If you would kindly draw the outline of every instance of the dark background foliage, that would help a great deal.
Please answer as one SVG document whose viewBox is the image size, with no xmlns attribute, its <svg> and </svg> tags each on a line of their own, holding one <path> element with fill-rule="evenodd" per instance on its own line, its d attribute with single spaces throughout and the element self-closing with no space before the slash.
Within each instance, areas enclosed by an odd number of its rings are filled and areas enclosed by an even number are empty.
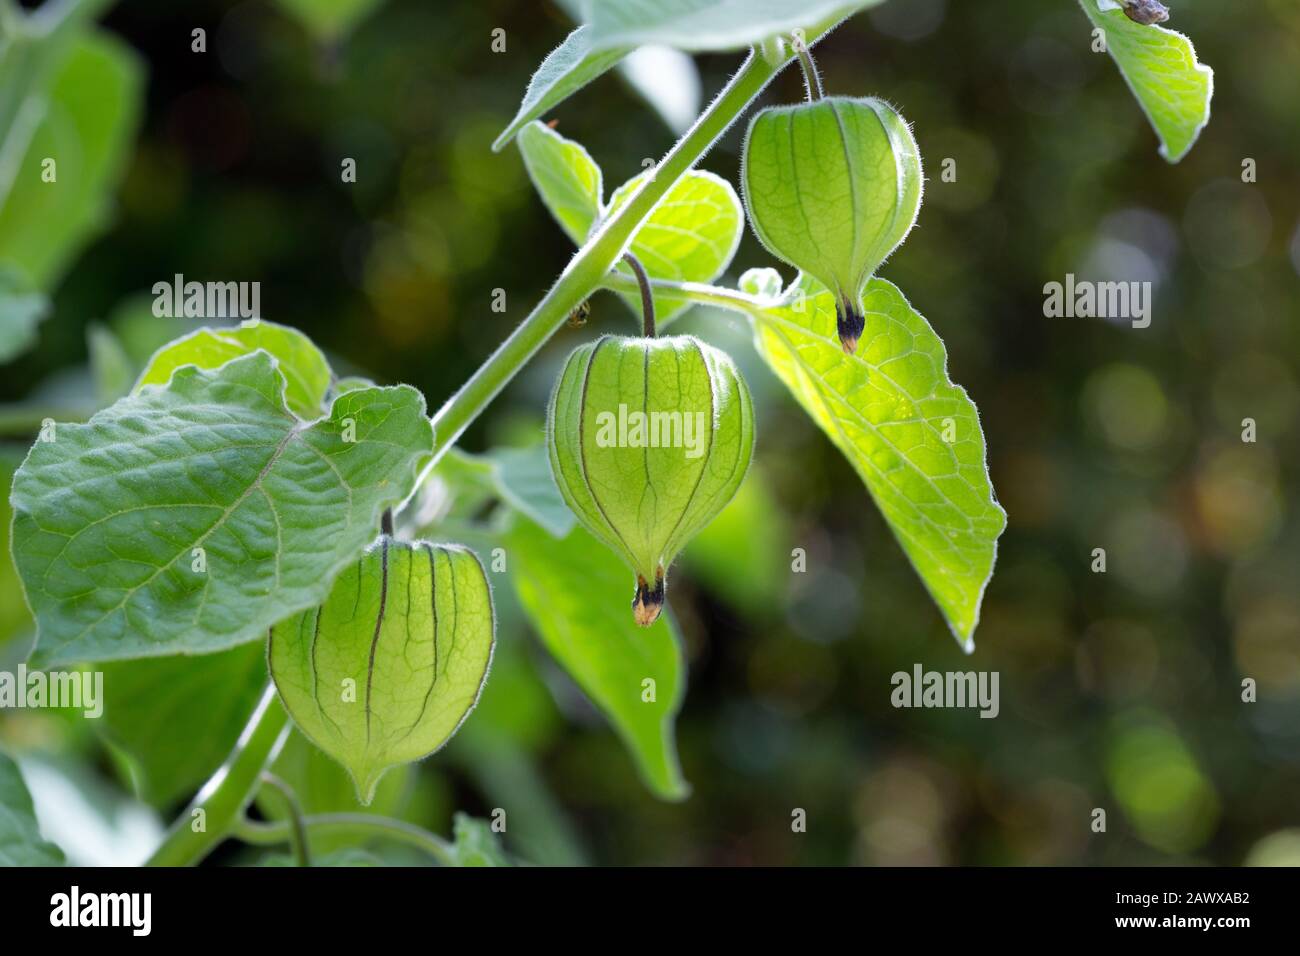
<svg viewBox="0 0 1300 956">
<path fill-rule="evenodd" d="M 829 92 L 884 96 L 914 124 L 929 178 L 917 230 L 883 269 L 946 341 L 950 372 L 980 406 L 994 485 L 1010 517 L 971 658 L 961 653 L 852 470 L 755 360 L 736 318 L 697 310 L 683 325 L 736 353 L 758 397 L 757 481 L 768 498 L 758 525 L 715 533 L 696 576 L 688 564 L 672 600 L 685 633 L 691 678 L 677 729 L 690 800 L 663 804 L 645 792 L 620 744 L 534 647 L 528 654 L 549 686 L 526 758 L 471 755 L 473 736 L 425 766 L 406 803 L 412 816 L 444 830 L 451 805 L 480 812 L 532 793 L 553 812 L 528 839 L 539 854 L 615 863 L 1110 864 L 1300 860 L 1300 534 L 1297 521 L 1300 231 L 1299 8 L 1284 0 L 1174 3 L 1173 27 L 1186 31 L 1217 74 L 1213 120 L 1186 160 L 1171 167 L 1109 58 L 1091 53 L 1088 21 L 1072 2 L 895 0 L 844 25 L 816 50 Z M 552 3 L 389 0 L 340 45 L 325 49 L 273 3 L 120 3 L 104 21 L 148 61 L 143 127 L 111 224 L 61 285 L 37 350 L 4 371 L 0 399 L 18 400 L 60 371 L 75 392 L 87 323 L 111 319 L 138 352 L 177 332 L 146 321 L 149 286 L 171 278 L 260 280 L 263 316 L 309 332 L 341 366 L 420 387 L 436 408 L 531 308 L 573 252 L 532 191 L 516 151 L 489 152 L 537 64 L 571 26 Z M 562 133 L 585 143 L 605 170 L 607 191 L 668 149 L 674 136 L 627 84 L 612 73 L 554 111 Z M 468 450 L 535 439 L 559 357 L 595 330 L 630 331 L 630 313 L 612 296 L 597 297 L 587 330 L 565 330 L 465 437 Z M 1067 275 L 1155 282 L 1154 322 L 1145 331 L 1099 320 L 1043 317 L 1043 285 Z M 1000 672 L 1001 715 L 893 709 L 889 675 L 914 666 Z M 733 129 L 702 165 L 736 182 L 741 130 Z M 706 98 L 740 61 L 732 54 L 697 57 Z M 772 261 L 747 234 L 729 276 Z M 6 722 L 1 738 L 60 750 L 39 730 Z M 797 72 L 787 71 L 763 99 L 788 102 L 803 94 Z M 111 776 L 111 759 L 85 743 L 62 748 Z M 189 52 L 193 27 L 208 29 L 208 54 Z M 338 181 L 343 156 L 358 160 L 357 184 Z M 788 572 L 793 547 L 807 550 L 808 573 Z M 1108 810 L 1108 833 L 1091 833 L 1092 808 Z M 489 52 L 494 27 L 507 30 L 507 53 Z M 808 833 L 791 833 L 793 809 L 807 810 Z M 1106 548 L 1107 573 L 1091 572 L 1093 548 Z M 1258 682 L 1258 703 L 1241 702 L 1245 677 Z M 945 157 L 957 160 L 957 182 L 939 180 Z M 1242 442 L 1242 419 L 1257 421 L 1258 442 Z M 490 310 L 493 289 L 506 289 L 506 313 Z M 1242 183 L 1243 160 L 1256 161 L 1258 182 Z"/>
</svg>

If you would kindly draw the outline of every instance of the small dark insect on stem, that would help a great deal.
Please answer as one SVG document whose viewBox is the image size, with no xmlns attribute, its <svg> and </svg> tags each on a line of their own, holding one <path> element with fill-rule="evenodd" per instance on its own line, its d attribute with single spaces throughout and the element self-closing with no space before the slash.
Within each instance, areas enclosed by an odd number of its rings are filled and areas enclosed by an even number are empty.
<svg viewBox="0 0 1300 956">
<path fill-rule="evenodd" d="M 798 57 L 804 77 L 808 102 L 824 98 L 824 90 L 818 69 L 810 51 L 801 33 L 792 34 L 791 45 Z"/>
<path fill-rule="evenodd" d="M 642 265 L 637 258 L 630 253 L 626 253 L 623 257 L 635 274 L 640 288 L 643 313 L 643 337 L 652 338 L 656 337 L 656 328 L 653 295 L 649 278 Z"/>
<path fill-rule="evenodd" d="M 385 509 L 381 518 L 381 534 L 392 537 L 394 533 L 393 517 L 391 509 Z"/>
</svg>

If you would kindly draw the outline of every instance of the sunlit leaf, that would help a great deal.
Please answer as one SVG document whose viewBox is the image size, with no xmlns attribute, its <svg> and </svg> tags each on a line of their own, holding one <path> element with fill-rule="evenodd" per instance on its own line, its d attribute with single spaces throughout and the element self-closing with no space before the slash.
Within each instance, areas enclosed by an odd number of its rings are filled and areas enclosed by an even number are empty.
<svg viewBox="0 0 1300 956">
<path fill-rule="evenodd" d="M 853 465 L 961 644 L 971 649 L 983 594 L 993 569 L 998 539 L 1007 520 L 993 493 L 977 410 L 965 391 L 949 379 L 944 344 L 893 284 L 878 278 L 869 282 L 863 295 L 867 321 L 856 355 L 845 355 L 838 342 L 834 297 L 821 285 L 804 277 L 781 297 L 752 310 L 756 348 L 799 403 Z M 766 286 L 769 269 L 742 276 L 742 288 L 751 294 Z"/>
<path fill-rule="evenodd" d="M 1113 0 L 1079 0 L 1093 25 L 1105 31 L 1106 46 L 1161 141 L 1160 154 L 1169 161 L 1176 163 L 1186 155 L 1209 120 L 1214 81 L 1213 69 L 1199 63 L 1190 40 L 1182 34 L 1158 25 L 1146 25 L 1133 22 Z"/>
<path fill-rule="evenodd" d="M 252 324 L 218 329 L 205 328 L 166 344 L 149 360 L 134 389 L 138 393 L 144 386 L 167 384 L 176 369 L 188 365 L 206 369 L 215 369 L 234 359 L 261 349 L 269 353 L 286 379 L 285 397 L 290 410 L 303 420 L 313 420 L 321 415 L 323 402 L 330 384 L 331 372 L 325 357 L 308 337 L 291 328 L 260 320 Z"/>
<path fill-rule="evenodd" d="M 518 145 L 530 178 L 547 208 L 575 244 L 580 245 L 584 242 L 592 225 L 600 216 L 603 203 L 602 174 L 600 168 L 581 144 L 562 136 L 540 122 L 533 122 L 524 127 L 518 137 Z"/>
</svg>

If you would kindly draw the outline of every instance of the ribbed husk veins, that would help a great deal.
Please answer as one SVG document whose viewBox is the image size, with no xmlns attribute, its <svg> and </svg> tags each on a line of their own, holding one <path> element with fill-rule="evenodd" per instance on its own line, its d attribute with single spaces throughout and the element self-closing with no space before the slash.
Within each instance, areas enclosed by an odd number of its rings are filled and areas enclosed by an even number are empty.
<svg viewBox="0 0 1300 956">
<path fill-rule="evenodd" d="M 419 759 L 442 747 L 472 710 L 487 676 L 494 645 L 495 622 L 488 581 L 476 554 L 460 546 L 401 541 L 383 534 L 355 565 L 340 575 L 323 605 L 282 621 L 271 629 L 268 647 L 270 669 L 280 696 L 294 722 L 315 744 L 350 770 L 362 803 L 369 803 L 380 777 L 389 767 Z"/>
<path fill-rule="evenodd" d="M 846 352 L 853 352 L 864 327 L 861 291 L 881 264 L 903 240 L 916 220 L 922 199 L 923 179 L 919 151 L 907 123 L 887 104 L 876 98 L 829 97 L 797 105 L 763 109 L 750 122 L 743 151 L 742 188 L 749 219 L 758 238 L 773 254 L 824 283 L 836 297 L 839 336 Z"/>
<path fill-rule="evenodd" d="M 575 349 L 567 360 L 549 406 L 548 435 L 552 471 L 564 498 L 587 530 L 622 557 L 635 574 L 634 618 L 646 627 L 657 618 L 664 602 L 667 569 L 685 544 L 731 500 L 748 470 L 754 442 L 753 400 L 743 379 L 728 356 L 690 336 L 639 338 L 605 336 Z"/>
</svg>

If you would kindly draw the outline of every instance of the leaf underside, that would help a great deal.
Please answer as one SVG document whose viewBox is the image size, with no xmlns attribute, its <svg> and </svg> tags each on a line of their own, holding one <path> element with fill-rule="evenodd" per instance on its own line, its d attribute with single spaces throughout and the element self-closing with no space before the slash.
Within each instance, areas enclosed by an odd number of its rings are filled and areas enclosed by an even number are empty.
<svg viewBox="0 0 1300 956">
<path fill-rule="evenodd" d="M 1079 0 L 1093 25 L 1105 31 L 1107 49 L 1161 141 L 1160 154 L 1171 163 L 1179 162 L 1188 152 L 1209 120 L 1214 81 L 1213 69 L 1198 63 L 1192 42 L 1184 35 L 1157 25 L 1145 25 L 1133 22 L 1120 9 L 1102 10 L 1096 0 Z"/>
<path fill-rule="evenodd" d="M 949 380 L 942 341 L 892 284 L 880 278 L 870 280 L 863 294 L 867 323 L 855 355 L 845 356 L 837 338 L 834 297 L 816 281 L 802 277 L 784 296 L 752 311 L 756 348 L 795 398 L 853 465 L 962 646 L 971 650 L 983 593 L 993 569 L 998 540 L 1007 518 L 994 497 L 977 410 L 965 391 Z M 771 270 L 757 270 L 742 277 L 742 287 L 753 294 L 770 287 Z"/>
<path fill-rule="evenodd" d="M 374 538 L 382 511 L 406 498 L 433 444 L 422 395 L 407 386 L 359 389 L 337 398 L 328 417 L 309 424 L 290 414 L 284 403 L 285 379 L 270 355 L 260 350 L 215 370 L 180 368 L 167 387 L 150 386 L 99 413 L 84 425 L 58 425 L 53 441 L 37 441 L 15 478 L 11 496 L 15 563 L 39 625 L 33 661 L 38 666 L 220 650 L 262 637 L 276 620 L 324 600 L 334 576 Z"/>
</svg>

